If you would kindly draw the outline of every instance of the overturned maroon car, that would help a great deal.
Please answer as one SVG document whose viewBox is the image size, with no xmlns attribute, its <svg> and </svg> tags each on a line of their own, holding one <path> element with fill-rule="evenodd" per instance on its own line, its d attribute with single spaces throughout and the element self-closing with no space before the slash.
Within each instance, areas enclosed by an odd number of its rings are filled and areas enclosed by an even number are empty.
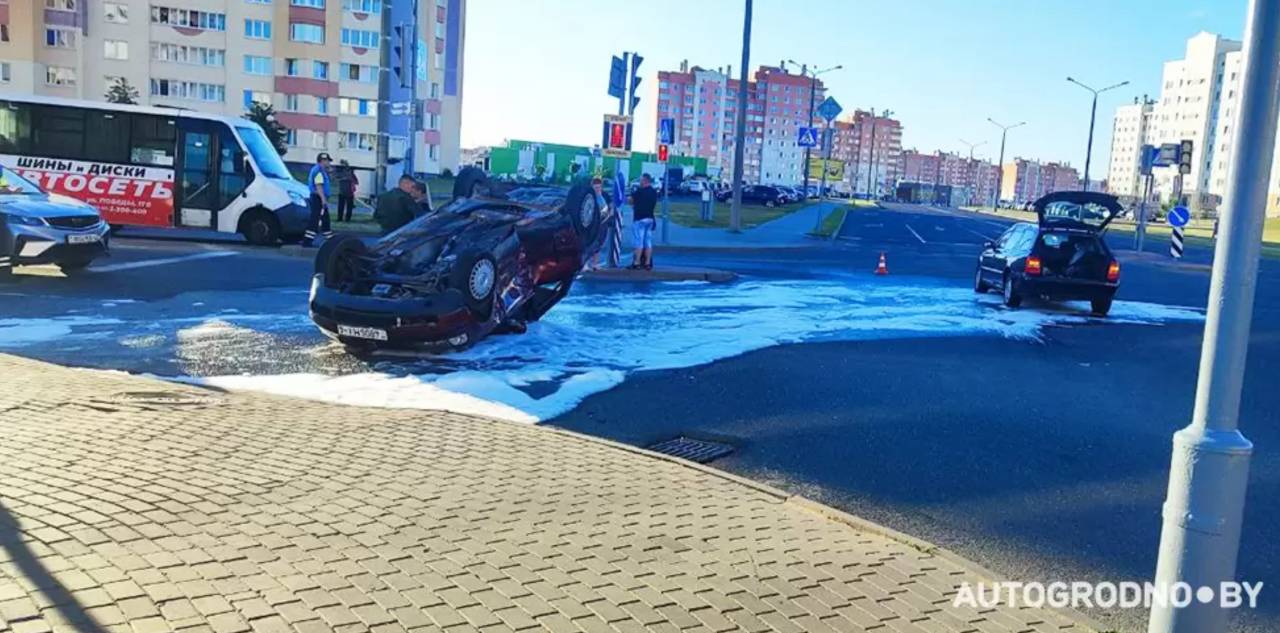
<svg viewBox="0 0 1280 633">
<path fill-rule="evenodd" d="M 468 346 L 493 333 L 520 333 L 566 296 L 584 264 L 599 252 L 609 209 L 586 182 L 568 188 L 518 185 L 490 181 L 480 169 L 466 167 L 455 179 L 453 200 L 434 213 L 419 218 L 371 244 L 355 236 L 339 236 L 324 243 L 317 255 L 309 302 L 311 320 L 327 335 L 357 352 L 381 348 L 457 349 Z"/>
</svg>

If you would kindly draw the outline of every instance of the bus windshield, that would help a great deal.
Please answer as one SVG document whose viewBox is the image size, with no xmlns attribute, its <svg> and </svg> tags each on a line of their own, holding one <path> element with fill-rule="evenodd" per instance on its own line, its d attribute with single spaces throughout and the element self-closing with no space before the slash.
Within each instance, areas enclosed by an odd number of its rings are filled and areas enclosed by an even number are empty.
<svg viewBox="0 0 1280 633">
<path fill-rule="evenodd" d="M 0 195 L 5 195 L 24 194 L 31 195 L 44 193 L 39 187 L 28 180 L 9 169 L 4 167 L 0 167 Z"/>
<path fill-rule="evenodd" d="M 269 178 L 288 180 L 292 177 L 281 157 L 260 129 L 252 127 L 237 126 L 238 131 L 254 161 L 263 175 Z"/>
</svg>

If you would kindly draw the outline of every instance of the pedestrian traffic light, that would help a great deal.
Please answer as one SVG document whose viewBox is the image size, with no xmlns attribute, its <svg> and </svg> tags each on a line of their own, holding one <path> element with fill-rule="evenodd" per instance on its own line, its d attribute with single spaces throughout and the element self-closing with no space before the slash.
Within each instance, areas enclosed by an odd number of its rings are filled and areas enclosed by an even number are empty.
<svg viewBox="0 0 1280 633">
<path fill-rule="evenodd" d="M 669 145 L 665 144 L 659 144 L 657 150 L 657 154 L 658 162 L 663 163 L 668 162 L 669 156 Z"/>
<path fill-rule="evenodd" d="M 633 113 L 640 100 L 638 93 L 638 87 L 641 82 L 641 79 L 638 74 L 638 69 L 644 59 L 638 54 L 632 53 L 631 58 L 631 66 L 630 101 L 629 112 Z"/>
</svg>

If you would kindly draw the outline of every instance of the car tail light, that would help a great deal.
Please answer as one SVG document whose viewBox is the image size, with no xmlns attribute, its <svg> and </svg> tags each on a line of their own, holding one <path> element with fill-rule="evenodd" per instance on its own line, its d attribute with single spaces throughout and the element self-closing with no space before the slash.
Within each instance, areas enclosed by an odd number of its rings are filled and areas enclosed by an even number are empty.
<svg viewBox="0 0 1280 633">
<path fill-rule="evenodd" d="M 1118 261 L 1112 260 L 1109 265 L 1106 278 L 1108 282 L 1114 282 L 1118 281 L 1120 274 L 1120 266 Z"/>
<path fill-rule="evenodd" d="M 1026 259 L 1024 270 L 1024 274 L 1031 275 L 1037 276 L 1042 274 L 1042 260 L 1037 256 L 1031 256 Z"/>
</svg>

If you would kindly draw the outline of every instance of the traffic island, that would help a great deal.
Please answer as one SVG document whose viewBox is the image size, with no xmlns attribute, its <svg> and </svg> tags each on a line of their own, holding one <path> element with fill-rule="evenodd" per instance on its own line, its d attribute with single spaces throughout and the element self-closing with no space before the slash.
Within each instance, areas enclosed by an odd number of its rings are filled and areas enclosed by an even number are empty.
<svg viewBox="0 0 1280 633">
<path fill-rule="evenodd" d="M 1087 621 L 1072 613 L 1022 607 L 954 605 L 962 585 L 988 579 L 942 549 L 878 530 L 796 497 L 682 460 L 546 427 L 448 413 L 352 407 L 260 394 L 208 390 L 113 372 L 77 370 L 0 354 L 0 631 L 473 631 L 974 631 L 1089 632 Z"/>
<path fill-rule="evenodd" d="M 690 267 L 664 267 L 658 266 L 651 270 L 622 268 L 604 268 L 582 272 L 582 278 L 588 280 L 601 281 L 648 282 L 657 281 L 701 281 L 717 283 L 727 283 L 736 279 L 737 275 L 730 271 L 706 268 Z"/>
</svg>

